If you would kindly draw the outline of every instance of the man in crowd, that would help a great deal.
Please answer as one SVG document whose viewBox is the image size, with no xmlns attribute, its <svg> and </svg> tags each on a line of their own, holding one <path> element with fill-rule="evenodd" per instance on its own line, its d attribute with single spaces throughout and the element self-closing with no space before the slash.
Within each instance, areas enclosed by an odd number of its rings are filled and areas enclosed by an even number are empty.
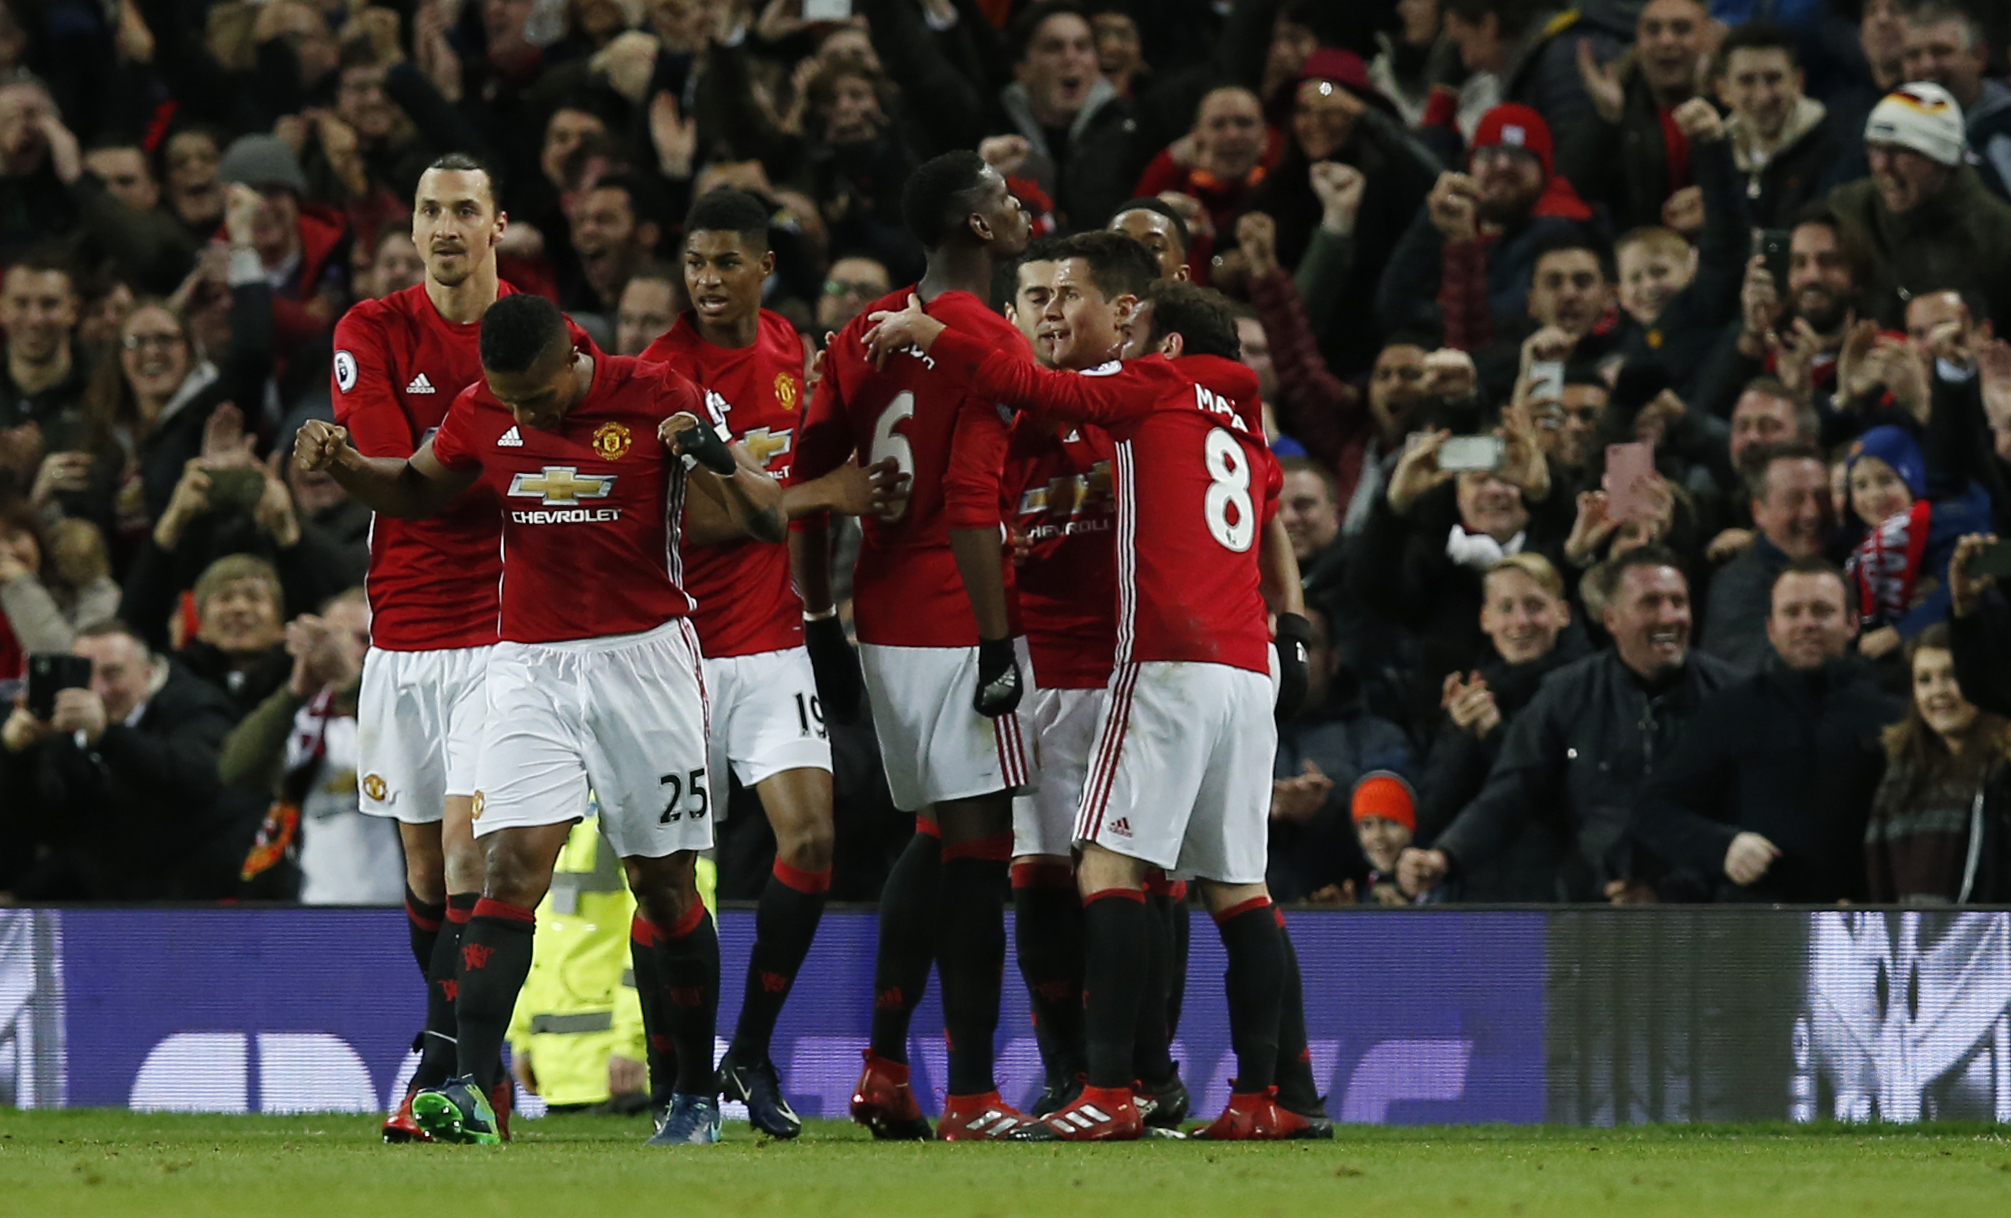
<svg viewBox="0 0 2011 1218">
<path fill-rule="evenodd" d="M 1889 329 L 1901 326 L 1906 300 L 1924 284 L 1976 292 L 1989 302 L 1992 316 L 2011 317 L 2011 205 L 1989 193 L 1976 170 L 1965 162 L 1965 134 L 1960 106 L 1944 87 L 1929 83 L 1911 83 L 1887 95 L 1872 111 L 1864 132 L 1872 176 L 1840 186 L 1830 194 L 1829 206 L 1869 252 L 1864 310 Z"/>
<path fill-rule="evenodd" d="M 240 712 L 223 690 L 173 664 L 121 625 L 114 623 L 82 631 L 72 650 L 91 665 L 88 685 L 59 691 L 47 719 L 17 703 L 0 733 L 0 786 L 4 786 L 5 838 L 36 842 L 42 856 L 12 877 L 7 888 L 25 900 L 123 900 L 219 899 L 235 892 L 235 868 L 249 839 L 249 826 L 231 824 L 218 799 L 217 752 Z"/>
<path fill-rule="evenodd" d="M 1757 252 L 1748 260 L 1736 336 L 1719 348 L 1700 377 L 1695 407 L 1722 417 L 1728 415 L 1746 385 L 1763 374 L 1775 376 L 1797 400 L 1812 404 L 1825 421 L 1835 415 L 1830 403 L 1836 387 L 1836 363 L 1854 310 L 1862 308 L 1864 276 L 1862 253 L 1854 238 L 1826 208 L 1819 207 L 1797 216 L 1790 227 L 1786 282 L 1778 284 L 1763 255 Z"/>
<path fill-rule="evenodd" d="M 1786 227 L 1789 219 L 1823 196 L 1835 185 L 1863 172 L 1857 132 L 1847 131 L 1823 103 L 1804 94 L 1805 78 L 1792 31 L 1768 21 L 1750 20 L 1731 29 L 1717 51 L 1718 92 L 1730 111 L 1725 123 L 1736 165 L 1746 186 L 1746 218 L 1753 227 L 1766 229 Z"/>
<path fill-rule="evenodd" d="M 1942 0 L 1932 0 L 1914 7 L 1905 15 L 1903 53 L 1904 80 L 1932 82 L 1947 90 L 1961 108 L 1969 150 L 1986 185 L 2002 199 L 2011 191 L 2011 88 L 1988 75 L 1990 55 L 1983 24 L 1965 8 Z"/>
<path fill-rule="evenodd" d="M 1829 475 L 1818 450 L 1807 445 L 1789 443 L 1755 451 L 1745 477 L 1754 531 L 1751 545 L 1720 572 L 1712 584 L 1704 622 L 1702 648 L 1745 673 L 1758 672 L 1769 653 L 1768 631 L 1772 591 L 1777 575 L 1794 561 L 1820 556 L 1832 520 Z"/>
<path fill-rule="evenodd" d="M 89 369 L 73 345 L 72 330 L 78 319 L 79 304 L 72 266 L 52 252 L 32 252 L 16 256 L 0 278 L 0 325 L 6 332 L 5 376 L 0 378 L 0 432 L 33 423 L 42 429 L 43 446 L 48 448 L 59 426 L 77 423 Z M 24 472 L 32 480 L 34 468 Z"/>
<path fill-rule="evenodd" d="M 1657 868 L 1634 850 L 1627 826 L 1643 784 L 1696 719 L 1708 695 L 1733 682 L 1738 674 L 1726 664 L 1690 648 L 1691 604 L 1679 557 L 1654 544 L 1631 551 L 1602 570 L 1609 592 L 1603 621 L 1613 646 L 1550 674 L 1511 725 L 1484 788 L 1428 849 L 1407 850 L 1400 862 L 1400 880 L 1407 892 L 1427 891 L 1468 864 L 1478 867 L 1500 854 L 1529 824 L 1545 825 L 1552 833 L 1555 900 L 1635 900 L 1651 893 Z"/>
<path fill-rule="evenodd" d="M 616 354 L 639 356 L 675 323 L 685 300 L 681 275 L 667 264 L 651 260 L 638 266 L 621 291 L 615 320 Z"/>
<path fill-rule="evenodd" d="M 624 286 L 637 269 L 655 254 L 661 230 L 650 209 L 654 194 L 638 175 L 620 175 L 600 179 L 580 195 L 570 212 L 572 244 L 578 259 L 578 278 L 564 287 L 561 300 L 569 310 L 605 316 L 617 314 Z"/>
<path fill-rule="evenodd" d="M 1712 28 L 1709 7 L 1700 0 L 1650 0 L 1638 10 L 1633 48 L 1624 68 L 1620 63 L 1598 64 L 1589 41 L 1578 41 L 1578 68 L 1596 118 L 1565 131 L 1558 152 L 1558 167 L 1588 202 L 1606 204 L 1615 231 L 1662 225 L 1688 230 L 1696 227 L 1671 214 L 1671 196 L 1692 191 L 1689 139 L 1671 122 L 1670 113 L 1696 94 Z"/>
<path fill-rule="evenodd" d="M 1786 565 L 1772 584 L 1766 630 L 1776 663 L 1707 699 L 1692 727 L 1659 764 L 1633 811 L 1633 833 L 1662 859 L 1690 874 L 1717 900 L 1816 903 L 1861 899 L 1864 892 L 1864 827 L 1885 761 L 1881 732 L 1904 718 L 1905 704 L 1883 693 L 1871 666 L 1851 653 L 1859 622 L 1844 575 L 1820 558 L 1803 558 Z"/>
<path fill-rule="evenodd" d="M 865 305 L 886 295 L 892 289 L 888 268 L 876 258 L 855 254 L 836 257 L 826 273 L 822 292 L 816 304 L 816 332 L 819 337 L 836 333 L 858 315 Z"/>
</svg>

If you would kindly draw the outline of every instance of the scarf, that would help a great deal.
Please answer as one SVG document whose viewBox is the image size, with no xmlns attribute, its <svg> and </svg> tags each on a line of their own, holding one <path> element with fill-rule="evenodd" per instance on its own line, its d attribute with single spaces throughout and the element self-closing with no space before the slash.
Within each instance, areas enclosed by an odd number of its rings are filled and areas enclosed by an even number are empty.
<svg viewBox="0 0 2011 1218">
<path fill-rule="evenodd" d="M 1526 531 L 1518 533 L 1504 545 L 1485 533 L 1469 533 L 1458 523 L 1453 523 L 1444 554 L 1457 565 L 1477 572 L 1483 573 L 1503 558 L 1521 551 L 1526 543 Z"/>
<path fill-rule="evenodd" d="M 334 692 L 325 690 L 315 696 L 295 718 L 294 729 L 287 741 L 284 772 L 278 794 L 270 806 L 241 869 L 241 881 L 249 882 L 297 850 L 302 803 L 312 787 L 326 750 L 326 736 L 334 701 Z"/>
<path fill-rule="evenodd" d="M 1846 564 L 1846 575 L 1856 582 L 1859 597 L 1861 628 L 1871 628 L 1895 622 L 1909 611 L 1927 543 L 1932 512 L 1932 502 L 1922 498 L 1907 510 L 1887 518 L 1863 540 Z"/>
</svg>

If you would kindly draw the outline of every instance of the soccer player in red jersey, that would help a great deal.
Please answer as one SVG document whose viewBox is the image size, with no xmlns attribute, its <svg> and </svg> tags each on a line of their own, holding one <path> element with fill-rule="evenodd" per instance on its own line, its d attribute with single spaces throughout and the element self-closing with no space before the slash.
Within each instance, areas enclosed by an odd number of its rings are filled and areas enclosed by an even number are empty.
<svg viewBox="0 0 2011 1218">
<path fill-rule="evenodd" d="M 358 698 L 360 810 L 397 819 L 406 862 L 407 908 L 413 951 L 428 982 L 427 1021 L 411 1090 L 439 1085 L 454 1072 L 454 1004 L 460 936 L 480 891 L 482 862 L 469 825 L 489 650 L 497 638 L 500 526 L 492 496 L 477 491 L 425 521 L 380 516 L 372 522 L 367 590 L 372 610 L 372 637 Z M 508 219 L 496 206 L 493 179 L 481 163 L 460 153 L 436 160 L 422 175 L 415 196 L 412 236 L 427 270 L 421 284 L 354 306 L 336 325 L 332 371 L 334 412 L 360 452 L 370 457 L 407 458 L 439 426 L 457 395 L 480 379 L 478 343 L 481 318 L 496 300 L 515 291 L 497 277 L 496 248 Z M 385 1141 L 405 1141 L 421 1135 L 410 1117 L 406 1101 L 384 1124 Z M 494 1097 L 507 1127 L 507 1084 Z"/>
<path fill-rule="evenodd" d="M 951 1140 L 1000 1137 L 1025 1120 L 997 1095 L 992 1066 L 1004 953 L 1003 901 L 1011 843 L 1011 793 L 1029 780 L 1015 709 L 1021 687 L 1005 588 L 999 482 L 1008 437 L 1004 413 L 945 377 L 918 351 L 875 358 L 861 342 L 868 324 L 862 315 L 832 340 L 801 438 L 794 476 L 819 477 L 856 453 L 864 465 L 892 456 L 912 476 L 911 497 L 901 512 L 868 517 L 853 581 L 860 660 L 893 802 L 941 830 L 940 865 L 921 833 L 892 873 L 882 898 L 873 1039 L 852 1105 L 853 1116 L 882 1137 L 924 1137 L 929 1134 L 908 1084 L 905 1034 L 934 950 L 941 978 L 949 1053 L 948 1099 L 936 1135 Z M 934 157 L 910 176 L 903 197 L 903 218 L 929 254 L 924 278 L 882 306 L 919 294 L 930 310 L 989 343 L 1024 353 L 1024 341 L 982 302 L 997 266 L 1018 255 L 1028 241 L 1029 219 L 997 173 L 971 151 Z M 829 611 L 829 545 L 815 522 L 807 521 L 801 544 L 805 613 Z"/>
<path fill-rule="evenodd" d="M 1266 827 L 1277 696 L 1260 558 L 1264 501 L 1281 480 L 1256 420 L 1199 381 L 1249 381 L 1238 397 L 1255 402 L 1254 376 L 1233 362 L 1239 350 L 1232 313 L 1219 295 L 1181 285 L 1153 285 L 1150 341 L 1158 356 L 1108 363 L 1110 332 L 1125 295 L 1108 251 L 1084 240 L 1058 268 L 1049 314 L 1063 323 L 1054 336 L 1056 365 L 1085 373 L 1050 372 L 957 332 L 915 307 L 878 315 L 875 350 L 917 347 L 979 392 L 1030 408 L 1039 418 L 1103 426 L 1115 445 L 1118 581 L 1116 662 L 1073 835 L 1083 850 L 1078 870 L 1088 932 L 1086 1002 L 1087 1086 L 1075 1102 L 1011 1135 L 1026 1140 L 1105 1140 L 1138 1137 L 1144 1128 L 1133 1094 L 1133 1051 L 1148 934 L 1143 884 L 1150 867 L 1197 876 L 1229 955 L 1228 993 L 1239 1073 L 1230 1107 L 1205 1133 L 1217 1138 L 1294 1136 L 1306 1122 L 1276 1105 L 1273 1088 L 1286 967 L 1285 940 L 1264 884 Z M 1276 664 L 1302 666 L 1298 621 L 1281 614 Z"/>
<path fill-rule="evenodd" d="M 682 565 L 682 546 L 747 534 L 782 539 L 781 487 L 718 436 L 702 392 L 670 368 L 574 346 L 562 313 L 542 298 L 519 294 L 499 300 L 484 316 L 479 337 L 484 380 L 460 394 L 438 431 L 409 458 L 366 458 L 349 444 L 344 429 L 315 421 L 303 428 L 296 455 L 305 469 L 325 468 L 352 494 L 381 513 L 415 520 L 439 511 L 479 481 L 492 493 L 504 517 L 500 639 L 488 660 L 486 716 L 471 817 L 484 846 L 483 889 L 463 937 L 458 995 L 458 1076 L 412 1098 L 414 1118 L 436 1141 L 497 1141 L 486 1089 L 495 1083 L 500 1046 L 530 963 L 534 908 L 548 889 L 555 859 L 592 786 L 601 803 L 601 829 L 622 858 L 639 907 L 632 942 L 639 982 L 659 992 L 645 996 L 645 1022 L 676 1044 L 679 1080 L 657 1144 L 717 1142 L 720 1122 L 711 1054 L 719 969 L 717 932 L 696 890 L 692 861 L 712 843 L 705 690 Z"/>
<path fill-rule="evenodd" d="M 743 784 L 757 791 L 776 838 L 776 859 L 757 908 L 756 932 L 735 1036 L 719 1067 L 722 1093 L 746 1103 L 754 1127 L 785 1140 L 801 1133 L 801 1121 L 785 1102 L 769 1047 L 775 1023 L 814 937 L 830 885 L 833 842 L 833 796 L 830 749 L 815 675 L 804 643 L 806 628 L 786 546 L 746 539 L 693 550 L 687 555 L 685 586 L 698 603 L 693 619 L 703 652 L 712 728 L 710 769 L 715 806 L 725 809 L 729 763 Z M 645 361 L 666 363 L 693 379 L 723 412 L 731 438 L 778 481 L 788 483 L 803 412 L 803 348 L 792 324 L 760 306 L 763 286 L 774 265 L 767 207 L 748 193 L 724 189 L 708 193 L 693 206 L 686 224 L 683 271 L 692 306 L 641 354 Z M 828 614 L 806 627 L 848 652 L 841 624 Z"/>
</svg>

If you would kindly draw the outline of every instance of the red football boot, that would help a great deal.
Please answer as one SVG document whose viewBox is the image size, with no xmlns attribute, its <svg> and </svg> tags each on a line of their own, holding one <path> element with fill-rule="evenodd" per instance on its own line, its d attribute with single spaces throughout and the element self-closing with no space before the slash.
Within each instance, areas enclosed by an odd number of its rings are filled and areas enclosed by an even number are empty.
<svg viewBox="0 0 2011 1218">
<path fill-rule="evenodd" d="M 489 1091 L 489 1098 L 496 1117 L 496 1130 L 502 1141 L 506 1143 L 511 1140 L 509 1123 L 514 1101 L 514 1080 L 505 1074 Z"/>
<path fill-rule="evenodd" d="M 1192 1137 L 1207 1140 L 1263 1140 L 1267 1137 L 1266 1130 L 1276 1128 L 1281 1122 L 1272 1114 L 1276 1107 L 1272 1089 L 1257 1093 L 1233 1092 L 1226 1108 L 1214 1122 L 1193 1132 Z"/>
<path fill-rule="evenodd" d="M 411 1102 L 415 1089 L 409 1087 L 396 1110 L 385 1120 L 381 1132 L 384 1143 L 401 1144 L 409 1142 L 432 1142 L 431 1136 L 418 1126 L 412 1115 Z"/>
<path fill-rule="evenodd" d="M 1030 1119 L 1007 1102 L 994 1090 L 983 1094 L 964 1096 L 951 1095 L 946 1097 L 944 1113 L 937 1127 L 936 1138 L 945 1141 L 970 1141 L 1005 1140 L 1012 1131 L 1026 1125 Z"/>
<path fill-rule="evenodd" d="M 868 1049 L 863 1051 L 865 1063 L 851 1099 L 850 1114 L 855 1122 L 868 1127 L 876 1140 L 925 1140 L 931 1137 L 931 1130 L 910 1088 L 910 1066 L 885 1059 Z"/>
<path fill-rule="evenodd" d="M 1079 1142 L 1136 1140 L 1144 1135 L 1145 1125 L 1130 1088 L 1085 1087 L 1081 1095 L 1069 1104 L 1041 1119 L 1028 1122 L 1010 1133 L 1011 1141 L 1074 1141 Z"/>
</svg>

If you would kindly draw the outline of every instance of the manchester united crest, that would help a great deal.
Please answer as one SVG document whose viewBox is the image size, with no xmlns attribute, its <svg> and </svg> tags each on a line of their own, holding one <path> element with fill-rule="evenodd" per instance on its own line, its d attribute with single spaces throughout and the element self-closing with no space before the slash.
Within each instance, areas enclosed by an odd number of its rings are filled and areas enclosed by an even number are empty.
<svg viewBox="0 0 2011 1218">
<path fill-rule="evenodd" d="M 620 422 L 609 421 L 598 426 L 591 439 L 591 448 L 603 459 L 612 461 L 621 459 L 630 449 L 632 441 L 630 429 Z"/>
<path fill-rule="evenodd" d="M 383 802 L 388 798 L 389 792 L 388 785 L 382 776 L 376 773 L 370 773 L 362 778 L 361 787 L 366 797 L 375 802 Z"/>
<path fill-rule="evenodd" d="M 482 816 L 485 805 L 485 797 L 483 792 L 477 791 L 473 795 L 470 819 L 477 820 Z"/>
<path fill-rule="evenodd" d="M 798 388 L 795 380 L 785 373 L 778 373 L 775 379 L 774 390 L 775 399 L 778 405 L 785 410 L 795 410 L 798 399 Z"/>
</svg>

